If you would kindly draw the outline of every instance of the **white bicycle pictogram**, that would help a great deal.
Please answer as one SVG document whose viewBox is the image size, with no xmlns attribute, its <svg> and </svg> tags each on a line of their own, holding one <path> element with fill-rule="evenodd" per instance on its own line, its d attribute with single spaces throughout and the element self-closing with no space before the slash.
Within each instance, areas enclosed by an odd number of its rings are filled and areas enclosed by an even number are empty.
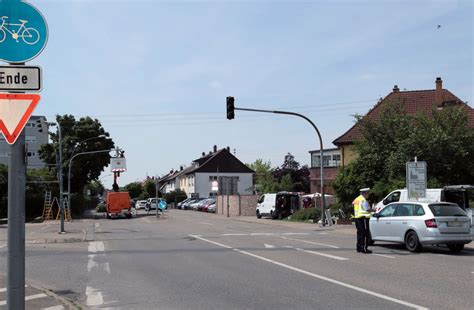
<svg viewBox="0 0 474 310">
<path fill-rule="evenodd" d="M 19 20 L 20 23 L 7 23 L 8 16 L 1 16 L 0 33 L 0 44 L 7 38 L 7 32 L 18 44 L 20 36 L 25 44 L 31 45 L 35 44 L 39 41 L 40 37 L 39 31 L 32 27 L 25 27 L 28 22 L 27 20 Z M 16 29 L 12 29 L 12 27 L 17 27 Z"/>
</svg>

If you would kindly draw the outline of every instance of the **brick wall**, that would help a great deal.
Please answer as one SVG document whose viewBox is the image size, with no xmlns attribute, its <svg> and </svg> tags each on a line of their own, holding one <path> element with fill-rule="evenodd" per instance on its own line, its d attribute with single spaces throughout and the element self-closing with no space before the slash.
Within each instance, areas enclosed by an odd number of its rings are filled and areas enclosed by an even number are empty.
<svg viewBox="0 0 474 310">
<path fill-rule="evenodd" d="M 216 210 L 216 214 L 226 216 L 251 216 L 255 215 L 256 205 L 257 205 L 258 195 L 222 195 L 217 197 Z"/>
</svg>

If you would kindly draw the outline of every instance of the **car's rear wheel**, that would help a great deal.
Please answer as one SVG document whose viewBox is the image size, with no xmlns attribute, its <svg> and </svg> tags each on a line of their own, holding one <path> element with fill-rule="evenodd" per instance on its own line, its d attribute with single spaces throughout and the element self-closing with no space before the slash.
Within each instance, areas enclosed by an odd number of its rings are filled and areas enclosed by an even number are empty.
<svg viewBox="0 0 474 310">
<path fill-rule="evenodd" d="M 262 216 L 259 211 L 258 209 L 256 212 L 256 215 L 258 219 L 262 218 Z"/>
<path fill-rule="evenodd" d="M 422 246 L 416 233 L 417 232 L 411 231 L 410 231 L 406 234 L 405 239 L 405 245 L 407 249 L 411 252 L 418 252 L 421 250 Z"/>
<path fill-rule="evenodd" d="M 464 244 L 447 244 L 447 246 L 450 250 L 450 251 L 454 253 L 457 253 L 461 252 L 464 248 Z"/>
</svg>

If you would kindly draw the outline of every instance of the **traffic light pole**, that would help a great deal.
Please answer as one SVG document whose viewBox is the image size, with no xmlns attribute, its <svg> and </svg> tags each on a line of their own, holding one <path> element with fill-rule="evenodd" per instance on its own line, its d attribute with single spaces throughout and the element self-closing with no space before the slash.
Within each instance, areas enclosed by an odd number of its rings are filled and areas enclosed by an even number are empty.
<svg viewBox="0 0 474 310">
<path fill-rule="evenodd" d="M 323 143 L 321 135 L 318 129 L 314 123 L 310 119 L 303 115 L 298 113 L 285 111 L 269 110 L 254 109 L 242 108 L 233 108 L 236 110 L 247 111 L 252 112 L 271 113 L 276 114 L 291 115 L 299 117 L 304 119 L 312 125 L 316 132 L 318 136 L 320 144 L 320 171 L 321 193 L 322 204 L 321 207 L 321 218 L 322 226 L 325 226 L 326 210 L 325 196 L 324 185 L 323 162 Z"/>
</svg>

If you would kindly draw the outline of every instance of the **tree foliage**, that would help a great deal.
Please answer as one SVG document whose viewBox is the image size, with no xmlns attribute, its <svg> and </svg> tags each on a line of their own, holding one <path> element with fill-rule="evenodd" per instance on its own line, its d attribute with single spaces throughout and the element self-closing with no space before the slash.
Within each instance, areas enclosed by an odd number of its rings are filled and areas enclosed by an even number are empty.
<svg viewBox="0 0 474 310">
<path fill-rule="evenodd" d="M 271 163 L 258 159 L 253 163 L 248 165 L 251 169 L 255 171 L 254 182 L 259 193 L 266 193 L 282 191 L 305 192 L 309 192 L 310 183 L 309 178 L 310 173 L 308 168 L 306 165 L 302 166 L 297 162 L 292 154 L 288 153 L 284 158 L 283 164 L 279 167 L 275 168 L 271 168 Z"/>
<path fill-rule="evenodd" d="M 141 182 L 134 182 L 130 183 L 125 186 L 125 190 L 129 192 L 129 194 L 132 199 L 137 198 L 142 194 L 143 190 L 143 188 Z"/>
<path fill-rule="evenodd" d="M 469 126 L 465 110 L 458 107 L 450 107 L 439 110 L 434 109 L 429 113 L 405 114 L 403 103 L 391 102 L 386 106 L 379 119 L 356 117 L 363 137 L 355 145 L 358 157 L 340 172 L 333 184 L 336 193 L 340 201 L 347 205 L 354 199 L 360 187 L 372 187 L 373 200 L 379 200 L 392 190 L 405 187 L 405 166 L 407 161 L 412 161 L 416 156 L 419 161 L 427 161 L 428 187 L 435 187 L 452 184 L 474 184 L 474 129 Z"/>
<path fill-rule="evenodd" d="M 92 151 L 114 149 L 114 143 L 98 120 L 87 117 L 76 120 L 74 116 L 70 115 L 58 116 L 55 118 L 61 128 L 62 138 L 64 189 L 67 191 L 68 168 L 70 160 L 74 154 Z M 71 193 L 81 196 L 85 185 L 94 180 L 97 180 L 103 170 L 110 162 L 110 156 L 107 152 L 90 155 L 77 156 L 73 159 L 71 170 Z M 56 163 L 59 146 L 59 137 L 57 132 L 50 132 L 51 143 L 42 146 L 39 152 L 40 158 L 47 163 Z M 72 205 L 73 211 L 75 207 L 80 207 Z M 73 202 L 78 200 L 74 198 Z M 105 136 L 99 138 L 101 135 Z"/>
</svg>

